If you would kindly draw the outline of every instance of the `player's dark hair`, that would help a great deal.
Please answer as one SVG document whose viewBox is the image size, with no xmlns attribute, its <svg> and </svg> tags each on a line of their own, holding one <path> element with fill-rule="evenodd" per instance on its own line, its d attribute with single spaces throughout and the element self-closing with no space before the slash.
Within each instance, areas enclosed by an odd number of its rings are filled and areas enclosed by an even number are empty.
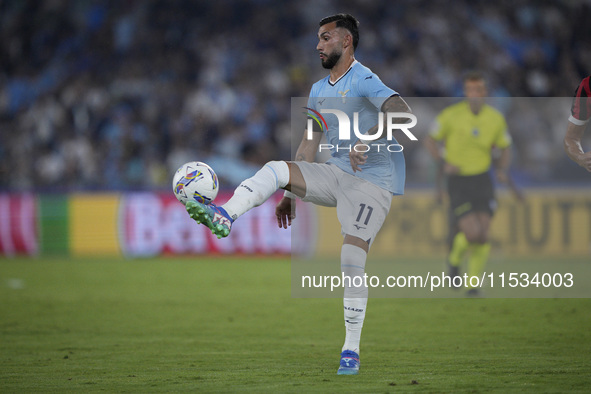
<svg viewBox="0 0 591 394">
<path fill-rule="evenodd" d="M 486 84 L 486 79 L 485 75 L 481 71 L 473 70 L 465 73 L 463 77 L 463 81 L 464 83 L 468 81 L 484 81 Z"/>
<path fill-rule="evenodd" d="M 356 18 L 349 14 L 341 13 L 323 18 L 319 23 L 319 27 L 332 22 L 336 22 L 336 27 L 344 28 L 348 30 L 351 34 L 353 39 L 353 44 L 354 50 L 356 49 L 359 41 L 359 22 Z"/>
</svg>

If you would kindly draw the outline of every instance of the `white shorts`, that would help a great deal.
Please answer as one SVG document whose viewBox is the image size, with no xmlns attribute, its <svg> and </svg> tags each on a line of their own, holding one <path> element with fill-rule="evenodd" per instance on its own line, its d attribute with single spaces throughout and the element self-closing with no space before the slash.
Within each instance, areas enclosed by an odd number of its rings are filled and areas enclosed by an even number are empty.
<svg viewBox="0 0 591 394">
<path fill-rule="evenodd" d="M 341 226 L 342 235 L 349 235 L 358 237 L 366 241 L 371 245 L 384 222 L 391 206 L 392 194 L 388 191 L 365 180 L 346 173 L 335 165 L 329 164 L 312 163 L 299 161 L 293 163 L 297 164 L 302 174 L 306 184 L 306 196 L 301 200 L 323 206 L 332 207 L 337 207 L 337 216 Z"/>
</svg>

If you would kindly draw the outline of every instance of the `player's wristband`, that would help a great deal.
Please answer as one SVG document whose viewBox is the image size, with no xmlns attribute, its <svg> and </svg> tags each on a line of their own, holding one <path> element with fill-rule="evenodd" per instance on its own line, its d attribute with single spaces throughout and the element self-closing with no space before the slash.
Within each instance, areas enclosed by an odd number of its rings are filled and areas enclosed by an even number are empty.
<svg viewBox="0 0 591 394">
<path fill-rule="evenodd" d="M 286 197 L 292 199 L 296 199 L 297 196 L 289 191 L 286 190 L 284 193 L 284 197 Z"/>
</svg>

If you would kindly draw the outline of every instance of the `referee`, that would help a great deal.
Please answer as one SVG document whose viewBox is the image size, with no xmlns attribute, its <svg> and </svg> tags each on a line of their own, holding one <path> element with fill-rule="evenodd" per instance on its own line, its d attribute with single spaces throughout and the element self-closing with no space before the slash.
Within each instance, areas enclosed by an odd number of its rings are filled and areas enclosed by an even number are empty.
<svg viewBox="0 0 591 394">
<path fill-rule="evenodd" d="M 460 267 L 467 252 L 470 251 L 467 272 L 468 276 L 480 276 L 488 259 L 490 248 L 488 236 L 491 219 L 496 207 L 493 183 L 489 173 L 492 162 L 492 151 L 497 148 L 500 152 L 500 157 L 495 162 L 497 179 L 504 183 L 508 181 L 508 171 L 511 159 L 510 152 L 511 138 L 507 130 L 506 121 L 500 112 L 485 103 L 488 93 L 484 76 L 476 71 L 464 76 L 463 86 L 466 99 L 443 110 L 438 116 L 426 141 L 426 146 L 433 158 L 443 167 L 443 171 L 447 178 L 447 190 L 450 202 L 450 217 L 458 231 L 453 238 L 448 260 L 451 277 L 460 275 Z M 479 296 L 478 289 L 468 288 L 467 294 L 471 296 Z"/>
</svg>

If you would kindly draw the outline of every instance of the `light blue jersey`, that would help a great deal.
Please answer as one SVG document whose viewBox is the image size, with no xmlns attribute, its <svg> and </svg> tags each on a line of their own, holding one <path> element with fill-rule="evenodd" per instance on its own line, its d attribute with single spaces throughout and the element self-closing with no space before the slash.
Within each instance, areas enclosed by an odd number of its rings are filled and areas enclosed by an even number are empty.
<svg viewBox="0 0 591 394">
<path fill-rule="evenodd" d="M 331 145 L 342 149 L 331 149 L 331 158 L 326 162 L 337 166 L 348 173 L 366 180 L 396 195 L 404 194 L 405 174 L 405 160 L 402 152 L 390 152 L 385 148 L 386 144 L 398 144 L 395 139 L 388 141 L 384 139 L 367 143 L 383 143 L 384 147 L 378 150 L 374 146 L 367 154 L 368 158 L 366 164 L 361 166 L 362 172 L 353 172 L 349 158 L 349 146 L 354 145 L 357 140 L 353 131 L 354 113 L 359 113 L 359 132 L 364 134 L 371 128 L 378 124 L 378 115 L 384 102 L 390 97 L 399 94 L 388 87 L 368 68 L 355 60 L 350 69 L 335 83 L 331 83 L 328 76 L 313 85 L 308 102 L 308 107 L 320 113 L 322 109 L 328 110 L 333 109 L 342 111 L 349 116 L 351 128 L 351 140 L 339 140 L 339 123 L 336 115 L 328 113 L 322 114 L 327 126 L 326 131 L 327 142 Z"/>
</svg>

